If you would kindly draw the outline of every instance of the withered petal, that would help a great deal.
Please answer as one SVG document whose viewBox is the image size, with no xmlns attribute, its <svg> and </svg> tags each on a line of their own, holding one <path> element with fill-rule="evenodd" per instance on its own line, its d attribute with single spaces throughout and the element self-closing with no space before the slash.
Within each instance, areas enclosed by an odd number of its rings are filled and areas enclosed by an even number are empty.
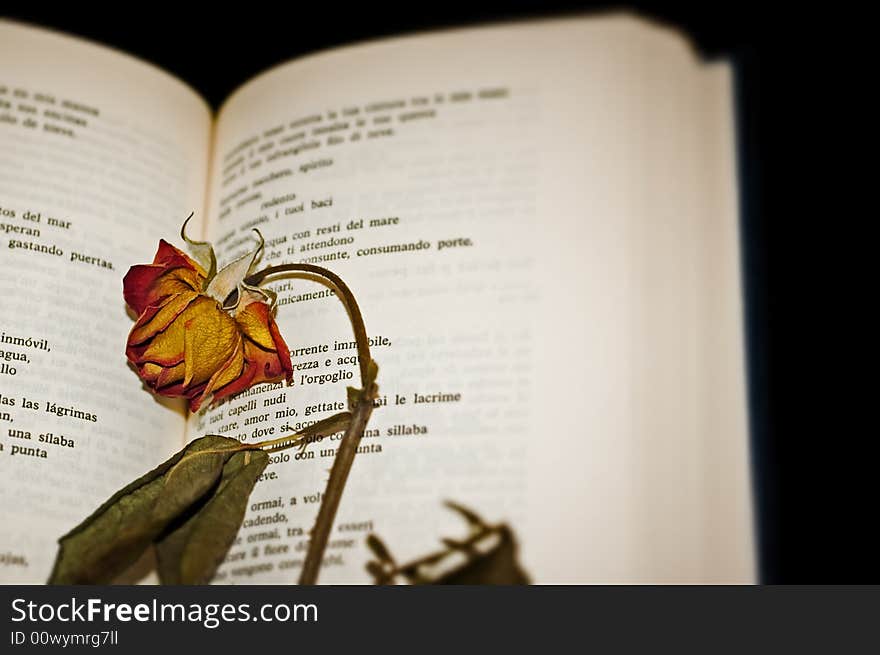
<svg viewBox="0 0 880 655">
<path fill-rule="evenodd" d="M 216 301 L 206 296 L 200 296 L 180 318 L 185 318 L 184 329 L 184 354 L 186 365 L 185 385 L 206 383 L 213 375 L 229 358 L 242 338 L 234 320 L 222 310 Z"/>
<path fill-rule="evenodd" d="M 275 381 L 283 377 L 289 384 L 292 380 L 292 368 L 288 349 L 278 330 L 275 322 L 267 305 L 254 302 L 236 316 L 236 321 L 244 337 L 243 342 L 245 366 L 241 376 L 229 384 L 215 391 L 214 396 L 215 401 L 235 394 L 261 382 Z"/>
<path fill-rule="evenodd" d="M 206 396 L 212 394 L 215 389 L 219 389 L 240 377 L 245 365 L 245 361 L 243 351 L 242 341 L 238 340 L 235 350 L 224 365 L 216 371 L 209 381 L 205 391 Z"/>
<path fill-rule="evenodd" d="M 251 303 L 235 316 L 235 320 L 243 335 L 265 350 L 276 350 L 276 346 L 269 323 L 275 321 L 267 311 L 268 307 L 261 303 Z"/>
<path fill-rule="evenodd" d="M 181 361 L 180 363 L 170 367 L 163 367 L 159 376 L 157 377 L 155 385 L 157 389 L 168 387 L 182 382 L 185 376 L 185 363 Z"/>
<path fill-rule="evenodd" d="M 161 239 L 153 264 L 132 266 L 123 279 L 123 295 L 126 302 L 139 316 L 150 306 L 159 303 L 165 296 L 188 291 L 201 292 L 206 275 L 202 267 L 188 257 L 182 252 Z"/>
<path fill-rule="evenodd" d="M 136 345 L 141 343 L 163 331 L 200 295 L 195 292 L 190 291 L 169 296 L 156 305 L 148 307 L 138 319 L 129 334 L 129 344 Z"/>
<path fill-rule="evenodd" d="M 213 396 L 213 401 L 218 401 L 222 399 L 233 395 L 249 388 L 260 381 L 257 377 L 257 368 L 246 363 L 239 377 L 223 387 L 214 391 Z M 197 411 L 198 405 L 193 407 L 191 402 L 191 411 Z"/>
</svg>

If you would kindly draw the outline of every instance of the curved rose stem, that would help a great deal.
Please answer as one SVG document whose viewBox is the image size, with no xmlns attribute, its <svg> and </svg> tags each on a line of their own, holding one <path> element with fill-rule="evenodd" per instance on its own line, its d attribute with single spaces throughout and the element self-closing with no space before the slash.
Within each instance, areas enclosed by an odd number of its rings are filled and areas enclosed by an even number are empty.
<svg viewBox="0 0 880 655">
<path fill-rule="evenodd" d="M 338 290 L 338 295 L 348 311 L 358 348 L 361 383 L 362 389 L 355 405 L 351 408 L 353 415 L 336 454 L 309 543 L 308 551 L 299 580 L 300 585 L 311 585 L 316 584 L 320 567 L 335 517 L 354 458 L 373 408 L 373 402 L 377 396 L 377 387 L 374 380 L 376 370 L 370 355 L 369 343 L 362 316 L 354 296 L 342 279 L 327 269 L 309 264 L 283 264 L 268 267 L 248 277 L 244 282 L 255 287 L 269 276 L 286 273 L 307 273 L 325 278 Z"/>
<path fill-rule="evenodd" d="M 349 313 L 358 349 L 361 383 L 364 388 L 368 375 L 368 370 L 371 359 L 368 339 L 362 316 L 355 298 L 349 288 L 339 276 L 325 268 L 309 264 L 283 264 L 268 267 L 247 277 L 244 282 L 252 286 L 257 286 L 269 276 L 293 272 L 304 272 L 323 277 L 332 283 L 341 294 L 340 298 Z"/>
</svg>

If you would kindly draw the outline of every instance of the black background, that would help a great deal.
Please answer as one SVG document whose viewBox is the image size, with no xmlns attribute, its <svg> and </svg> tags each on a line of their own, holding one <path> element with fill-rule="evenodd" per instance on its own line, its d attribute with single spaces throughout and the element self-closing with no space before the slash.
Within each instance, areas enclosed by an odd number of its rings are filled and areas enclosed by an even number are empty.
<svg viewBox="0 0 880 655">
<path fill-rule="evenodd" d="M 750 379 L 762 579 L 769 583 L 877 582 L 876 545 L 867 536 L 877 516 L 872 465 L 860 450 L 871 432 L 854 418 L 872 388 L 855 383 L 847 368 L 865 356 L 849 325 L 870 302 L 869 297 L 847 298 L 857 274 L 846 269 L 867 217 L 858 205 L 852 155 L 865 137 L 854 127 L 857 85 L 847 79 L 862 44 L 854 29 L 868 19 L 838 4 L 776 11 L 768 3 L 718 2 L 694 3 L 638 2 L 625 5 L 552 1 L 546 2 L 417 3 L 396 8 L 380 2 L 349 7 L 334 3 L 255 4 L 212 11 L 205 5 L 200 16 L 179 15 L 141 2 L 108 12 L 60 11 L 48 5 L 26 6 L 7 16 L 83 36 L 149 60 L 188 82 L 216 107 L 237 86 L 267 67 L 305 53 L 375 37 L 493 21 L 626 8 L 680 27 L 707 57 L 730 56 L 738 66 L 740 143 Z"/>
</svg>

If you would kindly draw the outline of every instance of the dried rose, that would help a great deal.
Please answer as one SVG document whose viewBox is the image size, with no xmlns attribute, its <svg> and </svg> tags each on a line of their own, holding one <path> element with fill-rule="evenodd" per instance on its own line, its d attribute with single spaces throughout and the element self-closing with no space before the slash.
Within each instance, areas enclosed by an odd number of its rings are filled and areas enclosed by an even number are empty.
<svg viewBox="0 0 880 655">
<path fill-rule="evenodd" d="M 185 236 L 185 224 L 181 234 L 202 265 L 162 239 L 152 264 L 131 266 L 123 281 L 125 301 L 139 317 L 128 336 L 126 355 L 146 384 L 156 393 L 164 396 L 188 398 L 191 410 L 196 412 L 205 400 L 218 400 L 244 390 L 257 383 L 285 379 L 291 383 L 292 368 L 288 349 L 272 316 L 273 294 L 244 282 L 262 246 L 216 273 L 216 260 L 210 244 L 192 241 Z"/>
</svg>

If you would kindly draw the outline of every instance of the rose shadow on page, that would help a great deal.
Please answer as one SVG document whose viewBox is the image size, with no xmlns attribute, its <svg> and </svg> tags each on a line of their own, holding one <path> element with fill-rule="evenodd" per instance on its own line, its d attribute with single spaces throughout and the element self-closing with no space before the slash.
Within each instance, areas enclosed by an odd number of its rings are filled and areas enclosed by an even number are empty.
<svg viewBox="0 0 880 655">
<path fill-rule="evenodd" d="M 451 501 L 446 501 L 445 505 L 465 519 L 470 529 L 469 536 L 461 540 L 443 538 L 444 549 L 404 564 L 397 564 L 384 543 L 374 534 L 367 536 L 367 544 L 376 558 L 367 563 L 366 569 L 374 577 L 374 584 L 452 585 L 465 584 L 488 585 L 511 585 L 530 584 L 530 579 L 517 560 L 517 543 L 512 529 L 506 524 L 489 525 L 473 511 Z"/>
</svg>

